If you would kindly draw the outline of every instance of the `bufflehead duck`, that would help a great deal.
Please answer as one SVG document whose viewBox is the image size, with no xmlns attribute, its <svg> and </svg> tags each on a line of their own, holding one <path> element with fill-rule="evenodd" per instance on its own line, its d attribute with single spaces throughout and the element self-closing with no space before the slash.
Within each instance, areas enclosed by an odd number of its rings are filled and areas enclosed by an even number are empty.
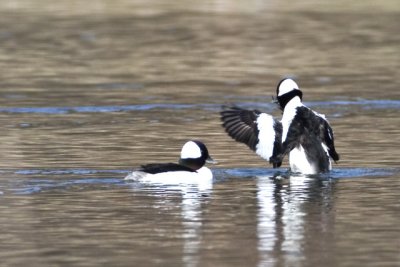
<svg viewBox="0 0 400 267">
<path fill-rule="evenodd" d="M 144 182 L 161 183 L 173 184 L 190 183 L 195 183 L 210 180 L 213 178 L 211 170 L 204 166 L 206 162 L 213 163 L 213 159 L 211 158 L 205 145 L 201 141 L 193 140 L 185 143 L 181 151 L 179 162 L 179 164 L 173 163 L 156 163 L 143 165 L 138 169 L 134 171 L 124 178 L 127 180 L 135 180 Z"/>
<path fill-rule="evenodd" d="M 277 89 L 277 101 L 283 113 L 282 120 L 278 121 L 268 114 L 255 110 L 247 110 L 236 107 L 225 107 L 221 113 L 221 119 L 224 127 L 229 136 L 238 141 L 246 144 L 254 151 L 263 158 L 272 163 L 274 168 L 281 166 L 283 158 L 288 154 L 290 168 L 292 172 L 298 172 L 306 174 L 313 174 L 327 172 L 331 169 L 331 160 L 338 161 L 340 156 L 335 152 L 333 132 L 329 124 L 324 115 L 318 113 L 305 106 L 302 102 L 302 92 L 296 83 L 292 79 L 286 78 L 279 82 Z"/>
</svg>

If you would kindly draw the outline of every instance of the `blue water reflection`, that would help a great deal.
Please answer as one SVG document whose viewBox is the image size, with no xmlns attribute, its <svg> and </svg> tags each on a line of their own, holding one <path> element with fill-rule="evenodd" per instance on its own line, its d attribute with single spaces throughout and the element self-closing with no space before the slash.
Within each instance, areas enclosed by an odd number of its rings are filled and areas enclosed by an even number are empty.
<svg viewBox="0 0 400 267">
<path fill-rule="evenodd" d="M 140 111 L 144 111 L 156 109 L 164 109 L 173 110 L 190 109 L 216 111 L 220 110 L 222 104 L 202 103 L 193 104 L 171 103 L 157 103 L 153 104 L 120 105 L 112 106 L 84 106 L 48 107 L 0 107 L 0 113 L 17 113 L 40 114 L 56 114 L 79 113 L 104 113 L 119 112 Z M 310 102 L 305 102 L 306 106 L 323 108 L 326 107 L 330 108 L 349 107 L 359 107 L 364 110 L 385 109 L 400 109 L 400 100 L 387 100 L 383 99 L 373 100 L 359 99 L 357 100 L 318 101 Z M 244 108 L 252 109 L 259 108 L 269 112 L 277 109 L 277 106 L 270 101 L 270 97 L 263 102 L 256 102 L 250 101 L 242 102 L 234 101 L 232 102 Z M 261 99 L 266 97 L 260 97 Z"/>
<path fill-rule="evenodd" d="M 226 169 L 221 168 L 212 170 L 215 177 L 213 181 L 179 184 L 159 183 L 141 183 L 124 181 L 123 178 L 130 170 L 107 170 L 85 169 L 35 169 L 7 170 L 2 170 L 1 176 L 17 176 L 17 178 L 6 180 L 2 183 L 3 193 L 7 191 L 19 194 L 29 194 L 52 190 L 68 190 L 69 187 L 76 186 L 80 186 L 84 191 L 85 187 L 108 186 L 128 186 L 140 190 L 144 189 L 156 192 L 160 189 L 163 191 L 180 191 L 184 195 L 194 191 L 203 194 L 207 194 L 211 193 L 215 183 L 222 183 L 226 180 L 239 179 L 261 179 L 265 184 L 262 189 L 266 186 L 270 186 L 288 183 L 302 189 L 299 185 L 304 187 L 312 183 L 328 184 L 339 179 L 351 179 L 364 177 L 371 177 L 390 176 L 394 175 L 400 171 L 396 168 L 335 168 L 330 173 L 316 176 L 303 176 L 289 173 L 284 169 L 279 170 L 259 168 L 232 168 Z"/>
</svg>

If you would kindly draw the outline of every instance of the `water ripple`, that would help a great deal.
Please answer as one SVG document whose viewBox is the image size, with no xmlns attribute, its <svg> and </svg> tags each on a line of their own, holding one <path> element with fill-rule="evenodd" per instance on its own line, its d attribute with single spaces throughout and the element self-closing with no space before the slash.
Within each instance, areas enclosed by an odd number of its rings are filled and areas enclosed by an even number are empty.
<svg viewBox="0 0 400 267">
<path fill-rule="evenodd" d="M 68 175 L 99 175 L 103 174 L 112 175 L 114 174 L 123 177 L 131 171 L 129 170 L 109 170 L 87 169 L 54 169 L 50 170 L 46 169 L 26 169 L 24 170 L 18 170 L 14 171 L 10 170 L 1 170 L 0 173 L 3 175 L 12 173 L 18 175 L 31 176 L 35 175 L 52 176 L 59 175 L 57 176 Z M 320 176 L 322 178 L 336 179 L 377 176 L 390 176 L 400 172 L 400 169 L 394 168 L 334 168 L 329 174 L 325 174 Z M 221 168 L 213 169 L 214 176 L 218 180 L 228 176 L 238 178 L 242 178 L 260 176 L 269 176 L 273 177 L 277 175 L 287 174 L 286 169 L 281 169 L 249 168 L 231 168 L 227 169 Z"/>
<path fill-rule="evenodd" d="M 400 100 L 383 100 L 385 99 L 377 100 L 371 100 L 359 99 L 361 100 L 351 101 L 344 100 L 330 101 L 326 101 L 306 102 L 307 105 L 312 106 L 325 106 L 329 105 L 338 106 L 361 106 L 365 109 L 400 109 Z"/>
<path fill-rule="evenodd" d="M 125 185 L 122 179 L 114 178 L 84 178 L 82 179 L 74 179 L 58 181 L 57 179 L 53 180 L 43 179 L 34 179 L 27 181 L 23 182 L 10 190 L 15 194 L 30 194 L 37 193 L 45 191 L 54 190 L 60 190 L 65 191 L 72 187 L 77 188 L 83 190 L 88 187 L 93 188 L 98 188 L 105 185 L 107 187 L 118 185 Z"/>
<path fill-rule="evenodd" d="M 105 170 L 83 169 L 56 169 L 52 170 L 42 169 L 29 169 L 27 170 L 18 170 L 14 172 L 15 174 L 22 175 L 83 175 L 98 174 L 102 173 L 113 174 L 118 174 L 130 172 L 127 170 Z M 7 171 L 2 171 L 5 172 Z"/>
<path fill-rule="evenodd" d="M 64 107 L 4 107 L 0 108 L 0 113 L 7 113 L 56 114 L 79 113 L 107 113 L 116 112 L 139 111 L 144 111 L 158 109 L 169 109 L 173 110 L 188 109 L 199 109 L 216 111 L 221 109 L 221 104 L 185 104 L 163 103 L 159 103 L 157 104 L 120 105 L 118 106 L 86 106 Z M 400 109 L 400 100 L 368 100 L 360 99 L 362 100 L 350 101 L 346 100 L 328 101 L 323 101 L 305 102 L 305 104 L 311 107 L 320 106 L 324 107 L 325 106 L 359 106 L 365 109 Z M 248 102 L 240 102 L 235 105 L 250 109 L 257 108 L 261 108 L 269 110 L 276 108 L 276 105 L 272 103 Z"/>
<path fill-rule="evenodd" d="M 73 190 L 86 190 L 96 188 L 111 188 L 115 186 L 128 186 L 123 178 L 130 171 L 126 170 L 107 170 L 85 169 L 61 169 L 47 170 L 34 169 L 30 170 L 21 170 L 13 171 L 2 170 L 1 175 L 13 174 L 19 176 L 4 182 L 1 188 L 0 195 L 4 195 L 6 191 L 15 194 L 33 194 L 47 191 L 60 190 L 64 191 Z M 267 177 L 271 179 L 278 178 L 289 178 L 298 179 L 303 176 L 288 173 L 284 170 L 280 170 L 259 168 L 233 168 L 225 169 L 221 168 L 212 170 L 215 176 L 213 183 L 222 183 L 226 180 L 237 179 L 253 179 L 256 177 Z M 398 168 L 336 168 L 330 174 L 307 177 L 303 177 L 309 180 L 314 179 L 330 180 L 345 179 L 383 177 L 392 176 L 400 172 Z"/>
<path fill-rule="evenodd" d="M 328 179 L 346 179 L 372 177 L 388 176 L 392 176 L 400 172 L 400 170 L 395 168 L 334 168 L 330 173 L 326 174 L 317 175 L 313 175 L 307 178 Z M 276 177 L 298 177 L 302 175 L 288 173 L 286 170 L 282 169 L 274 170 L 276 169 L 250 168 L 232 168 L 230 169 L 218 169 L 214 170 L 214 175 L 217 180 L 223 180 L 226 178 L 247 178 L 258 177 L 260 176 L 273 178 Z"/>
<path fill-rule="evenodd" d="M 181 109 L 219 109 L 220 105 L 206 104 L 142 104 L 140 105 L 132 105 L 110 106 L 87 106 L 65 107 L 6 107 L 0 108 L 0 113 L 25 113 L 48 114 L 56 114 L 79 113 L 107 113 L 116 112 L 139 111 L 143 111 L 157 109 L 170 109 L 174 110 Z"/>
</svg>

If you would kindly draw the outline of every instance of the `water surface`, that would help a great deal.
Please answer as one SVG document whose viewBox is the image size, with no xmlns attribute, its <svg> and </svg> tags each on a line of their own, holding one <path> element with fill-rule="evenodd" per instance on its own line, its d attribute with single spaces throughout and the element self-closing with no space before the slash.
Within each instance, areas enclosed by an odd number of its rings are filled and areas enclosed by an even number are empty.
<svg viewBox="0 0 400 267">
<path fill-rule="evenodd" d="M 168 4 L 163 1 L 93 1 L 82 3 L 28 0 L 0 3 L 0 119 L 1 123 L 0 192 L 0 258 L 3 266 L 202 266 L 400 266 L 399 192 L 400 92 L 400 69 L 398 23 L 400 10 L 396 1 L 322 4 L 311 0 L 295 4 L 284 1 L 251 1 L 245 5 L 237 1 L 206 1 L 201 4 L 178 1 Z M 280 118 L 280 112 L 271 101 L 278 81 L 285 76 L 294 77 L 303 90 L 305 103 L 328 118 L 335 132 L 337 150 L 342 158 L 328 176 L 302 177 L 286 174 L 287 161 L 280 170 L 274 170 L 245 146 L 230 139 L 221 127 L 218 114 L 221 105 L 232 103 L 248 109 L 257 108 Z M 176 162 L 182 143 L 194 138 L 203 140 L 218 163 L 212 166 L 215 178 L 209 186 L 141 184 L 122 180 L 133 168 L 148 162 Z"/>
</svg>

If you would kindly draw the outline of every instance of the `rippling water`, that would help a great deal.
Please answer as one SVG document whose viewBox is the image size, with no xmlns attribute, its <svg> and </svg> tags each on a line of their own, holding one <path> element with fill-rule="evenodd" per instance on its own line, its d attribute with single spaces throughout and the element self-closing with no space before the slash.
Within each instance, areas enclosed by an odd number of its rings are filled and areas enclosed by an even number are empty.
<svg viewBox="0 0 400 267">
<path fill-rule="evenodd" d="M 285 1 L 250 1 L 246 5 L 238 1 L 204 1 L 201 5 L 179 0 L 171 4 L 161 1 L 91 1 L 83 3 L 64 1 L 30 0 L 0 2 L 0 118 L 2 126 L 0 168 L 0 259 L 3 266 L 167 266 L 398 266 L 400 262 L 399 192 L 400 94 L 400 69 L 398 23 L 400 10 L 396 1 L 367 1 L 351 4 L 340 1 L 329 4 L 306 0 L 296 4 Z M 241 144 L 236 143 L 227 136 L 220 125 L 218 114 L 221 104 L 234 103 L 245 108 L 256 108 L 280 117 L 280 112 L 271 101 L 277 82 L 284 76 L 295 77 L 303 91 L 306 104 L 328 117 L 335 132 L 337 150 L 342 158 L 329 175 L 316 177 L 289 177 L 284 168 L 275 170 Z M 130 170 L 144 163 L 176 161 L 183 142 L 193 138 L 204 140 L 217 164 L 212 166 L 215 178 L 208 186 L 141 184 L 122 180 Z"/>
</svg>

